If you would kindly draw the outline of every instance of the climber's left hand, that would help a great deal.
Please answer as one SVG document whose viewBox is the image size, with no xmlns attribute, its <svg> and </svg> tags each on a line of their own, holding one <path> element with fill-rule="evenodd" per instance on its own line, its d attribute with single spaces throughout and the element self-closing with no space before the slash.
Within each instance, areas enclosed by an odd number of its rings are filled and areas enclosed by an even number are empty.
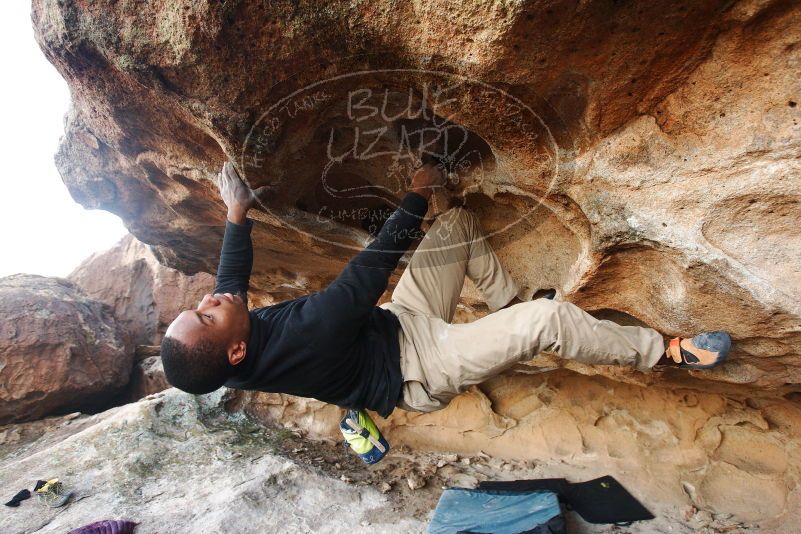
<svg viewBox="0 0 801 534">
<path fill-rule="evenodd" d="M 217 177 L 217 183 L 221 197 L 228 209 L 227 219 L 231 222 L 237 224 L 244 224 L 249 210 L 257 203 L 259 195 L 263 193 L 267 186 L 252 190 L 240 177 L 234 167 L 230 162 L 226 162 Z"/>
</svg>

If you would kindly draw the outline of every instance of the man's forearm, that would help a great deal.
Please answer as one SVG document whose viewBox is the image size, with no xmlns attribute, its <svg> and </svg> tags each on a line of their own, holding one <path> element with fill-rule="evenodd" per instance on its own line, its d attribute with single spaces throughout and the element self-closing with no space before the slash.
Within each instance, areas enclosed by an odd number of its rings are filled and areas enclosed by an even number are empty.
<svg viewBox="0 0 801 534">
<path fill-rule="evenodd" d="M 252 241 L 250 236 L 252 224 L 246 217 L 235 214 L 235 220 L 242 220 L 241 225 L 229 217 L 226 226 L 217 274 L 216 287 L 215 292 L 221 293 L 226 292 L 237 293 L 243 296 L 247 294 L 253 259 Z"/>
<path fill-rule="evenodd" d="M 410 192 L 404 199 L 399 207 L 386 222 L 374 241 L 350 261 L 341 274 L 324 290 L 312 295 L 306 303 L 316 310 L 321 314 L 337 313 L 337 324 L 364 320 L 387 288 L 389 278 L 399 261 L 414 239 L 421 237 L 420 224 L 427 210 L 427 201 L 423 196 Z"/>
<path fill-rule="evenodd" d="M 394 270 L 400 259 L 414 240 L 422 237 L 420 226 L 428 206 L 427 197 L 415 191 L 410 191 L 403 200 L 398 208 L 387 220 L 375 240 L 351 261 L 359 265 Z"/>
</svg>

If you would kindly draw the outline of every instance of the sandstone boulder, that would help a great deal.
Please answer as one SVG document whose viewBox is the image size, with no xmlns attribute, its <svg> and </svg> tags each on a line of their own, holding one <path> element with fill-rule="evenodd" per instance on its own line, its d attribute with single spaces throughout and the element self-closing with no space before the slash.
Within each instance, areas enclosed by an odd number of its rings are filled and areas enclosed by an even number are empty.
<svg viewBox="0 0 801 534">
<path fill-rule="evenodd" d="M 472 389 L 441 413 L 397 414 L 379 424 L 394 444 L 537 463 L 533 470 L 508 476 L 587 478 L 612 473 L 662 517 L 685 517 L 685 524 L 633 526 L 633 531 L 735 531 L 729 519 L 755 524 L 754 531 L 788 532 L 798 523 L 801 366 L 801 242 L 797 228 L 801 213 L 801 81 L 801 4 L 779 0 L 612 2 L 606 0 L 523 2 L 293 2 L 249 0 L 220 2 L 80 3 L 34 0 L 32 17 L 39 45 L 70 85 L 74 101 L 55 162 L 76 201 L 118 214 L 138 239 L 151 245 L 159 260 L 188 274 L 215 269 L 225 215 L 212 180 L 223 162 L 231 158 L 251 186 L 271 186 L 254 218 L 255 259 L 252 303 L 267 303 L 320 289 L 368 238 L 401 196 L 410 161 L 424 148 L 446 157 L 452 170 L 449 194 L 475 210 L 503 262 L 528 293 L 543 286 L 607 319 L 651 326 L 670 335 L 724 328 L 733 334 L 736 349 L 728 365 L 710 372 L 643 374 L 607 367 L 566 366 L 591 378 L 562 370 L 539 376 L 528 366 Z M 235 405 L 271 422 L 293 423 L 313 434 L 335 438 L 339 409 L 315 401 L 279 395 L 244 393 Z M 469 287 L 463 297 L 468 319 L 485 313 Z M 131 468 L 149 476 L 156 461 L 145 449 Z M 182 426 L 179 447 L 192 448 L 198 435 Z M 563 364 L 543 355 L 533 365 L 552 368 Z"/>
<path fill-rule="evenodd" d="M 51 413 L 103 407 L 129 382 L 134 354 L 126 350 L 122 336 L 108 307 L 87 297 L 77 286 L 67 280 L 30 275 L 14 275 L 0 279 L 0 423 L 37 419 Z"/>
<path fill-rule="evenodd" d="M 475 209 L 503 261 L 524 288 L 556 287 L 561 297 L 588 309 L 645 323 L 671 336 L 718 328 L 731 331 L 737 345 L 730 364 L 713 372 L 669 375 L 659 382 L 704 388 L 711 379 L 729 393 L 753 388 L 773 397 L 801 391 L 800 206 L 801 100 L 801 4 L 779 0 L 614 2 L 603 0 L 500 3 L 397 2 L 220 2 L 82 3 L 34 0 L 32 17 L 39 45 L 70 85 L 74 101 L 56 161 L 67 186 L 78 203 L 118 214 L 138 239 L 153 245 L 159 259 L 186 273 L 214 272 L 225 215 L 212 181 L 224 160 L 232 159 L 251 185 L 272 187 L 256 217 L 253 302 L 270 302 L 314 291 L 331 279 L 400 198 L 410 162 L 424 149 L 448 158 L 452 170 L 450 194 Z M 575 367 L 577 371 L 653 383 L 629 372 Z"/>
<path fill-rule="evenodd" d="M 176 270 L 163 266 L 147 246 L 135 239 L 132 235 L 128 235 L 109 250 L 94 254 L 82 262 L 69 276 L 88 296 L 111 307 L 124 335 L 127 346 L 132 350 L 139 345 L 158 345 L 169 323 L 183 310 L 196 306 L 204 294 L 214 290 L 214 277 L 206 273 L 198 273 L 193 276 L 188 276 Z"/>
</svg>

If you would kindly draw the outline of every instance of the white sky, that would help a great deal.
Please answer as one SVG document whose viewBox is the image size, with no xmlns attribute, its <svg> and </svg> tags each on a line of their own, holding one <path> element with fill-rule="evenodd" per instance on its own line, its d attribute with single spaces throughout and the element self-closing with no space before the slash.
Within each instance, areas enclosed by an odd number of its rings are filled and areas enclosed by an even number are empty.
<svg viewBox="0 0 801 534">
<path fill-rule="evenodd" d="M 63 133 L 63 117 L 69 106 L 69 91 L 66 83 L 41 52 L 33 37 L 29 1 L 15 0 L 3 3 L 0 12 L 0 157 L 0 277 L 20 272 L 54 276 L 65 276 L 91 253 L 108 248 L 128 232 L 119 218 L 107 212 L 84 209 L 73 201 L 62 181 L 53 161 L 59 138 Z"/>
</svg>

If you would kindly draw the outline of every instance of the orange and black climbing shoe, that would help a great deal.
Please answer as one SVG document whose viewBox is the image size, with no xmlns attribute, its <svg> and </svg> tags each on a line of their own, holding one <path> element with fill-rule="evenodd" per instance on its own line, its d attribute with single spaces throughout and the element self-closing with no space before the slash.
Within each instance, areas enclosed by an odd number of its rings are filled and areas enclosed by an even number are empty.
<svg viewBox="0 0 801 534">
<path fill-rule="evenodd" d="M 679 367 L 693 369 L 705 369 L 714 367 L 724 362 L 728 356 L 731 346 L 731 336 L 726 332 L 720 331 L 702 333 L 692 338 L 676 338 L 672 339 L 666 352 L 668 357 L 672 359 Z"/>
</svg>

